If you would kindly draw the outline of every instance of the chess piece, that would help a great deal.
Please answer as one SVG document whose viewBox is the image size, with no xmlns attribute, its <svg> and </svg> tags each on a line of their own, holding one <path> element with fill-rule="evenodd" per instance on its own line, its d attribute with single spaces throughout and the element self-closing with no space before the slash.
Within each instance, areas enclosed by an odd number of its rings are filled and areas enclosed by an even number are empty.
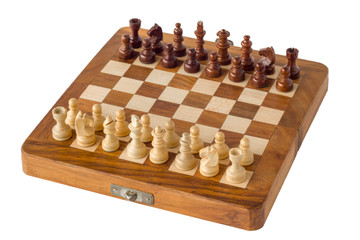
<svg viewBox="0 0 360 240">
<path fill-rule="evenodd" d="M 206 67 L 206 76 L 213 78 L 217 78 L 217 77 L 221 76 L 222 72 L 222 70 L 218 62 L 218 56 L 217 52 L 213 51 L 212 53 L 211 51 L 209 58 L 209 62 Z"/>
<path fill-rule="evenodd" d="M 155 23 L 154 25 L 147 33 L 150 38 L 151 42 L 151 50 L 155 52 L 156 53 L 161 53 L 163 50 L 163 43 L 162 45 L 163 35 L 162 28 L 157 24 Z"/>
<path fill-rule="evenodd" d="M 170 43 L 165 46 L 165 50 L 162 56 L 161 63 L 161 65 L 165 68 L 175 68 L 177 65 L 177 59 L 175 55 L 174 54 L 173 48 L 173 44 Z"/>
<path fill-rule="evenodd" d="M 120 109 L 116 111 L 116 119 L 115 130 L 116 128 L 115 136 L 118 137 L 124 137 L 129 135 L 130 134 L 130 130 L 128 127 L 129 123 L 124 119 L 126 119 L 125 114 L 126 113 L 122 110 Z"/>
<path fill-rule="evenodd" d="M 132 31 L 130 37 L 130 41 L 131 47 L 136 48 L 137 48 L 141 47 L 142 43 L 141 38 L 138 34 L 138 32 L 141 26 L 141 20 L 136 18 L 133 18 L 129 20 L 129 23 L 131 31 Z"/>
<path fill-rule="evenodd" d="M 290 68 L 290 78 L 294 80 L 295 79 L 299 78 L 300 74 L 300 70 L 299 66 L 296 65 L 296 61 L 298 57 L 298 49 L 294 48 L 288 48 L 286 51 L 286 56 L 288 60 L 288 62 L 286 66 Z"/>
<path fill-rule="evenodd" d="M 184 70 L 189 73 L 195 73 L 200 71 L 200 64 L 196 59 L 196 50 L 194 48 L 190 48 L 188 51 L 187 58 L 184 64 Z"/>
<path fill-rule="evenodd" d="M 243 69 L 241 69 L 241 58 L 238 56 L 236 56 L 232 58 L 232 66 L 229 72 L 229 74 L 228 76 L 231 81 L 236 82 L 240 82 L 244 81 L 245 77 L 245 73 Z"/>
<path fill-rule="evenodd" d="M 219 159 L 222 160 L 228 158 L 229 154 L 229 148 L 227 144 L 226 146 L 225 140 L 225 136 L 223 132 L 217 132 L 215 135 L 215 142 L 212 146 L 216 149 L 217 149 L 218 155 L 219 155 Z"/>
<path fill-rule="evenodd" d="M 265 69 L 265 72 L 263 72 L 267 75 L 270 75 L 274 73 L 275 71 L 275 52 L 273 48 L 274 47 L 266 47 L 268 48 L 263 48 L 259 50 L 259 56 L 265 56 L 258 61 L 261 63 L 262 63 Z"/>
<path fill-rule="evenodd" d="M 200 130 L 198 126 L 195 125 L 190 128 L 191 144 L 190 143 L 191 153 L 194 154 L 198 154 L 200 149 L 204 148 L 204 144 L 202 140 L 201 140 L 199 136 L 200 134 Z"/>
<path fill-rule="evenodd" d="M 95 133 L 94 122 L 92 117 L 81 111 L 79 111 L 76 117 L 75 122 L 76 140 L 78 145 L 82 147 L 89 147 L 95 144 L 96 138 Z"/>
<path fill-rule="evenodd" d="M 102 108 L 100 104 L 94 104 L 92 108 L 92 115 L 94 122 L 95 131 L 102 131 L 103 129 L 103 122 L 105 121 L 105 117 L 103 116 L 102 115 Z"/>
<path fill-rule="evenodd" d="M 174 43 L 174 52 L 175 56 L 180 57 L 185 56 L 186 54 L 186 46 L 182 43 L 184 39 L 182 35 L 183 33 L 183 29 L 182 31 L 181 25 L 180 23 L 176 23 L 175 26 L 176 27 L 174 30 L 174 35 L 173 39 Z"/>
<path fill-rule="evenodd" d="M 190 140 L 191 142 L 189 133 L 185 132 L 184 132 L 181 138 L 180 143 L 180 147 L 179 152 L 176 156 L 175 161 L 175 166 L 179 169 L 185 171 L 191 170 L 195 165 L 195 159 L 192 153 L 191 154 L 190 142 Z"/>
<path fill-rule="evenodd" d="M 65 123 L 65 120 L 67 116 L 67 111 L 65 107 L 55 107 L 52 111 L 52 113 L 53 117 L 56 122 L 56 124 L 52 129 L 52 135 L 55 140 L 59 141 L 63 141 L 67 140 L 72 137 L 72 132 L 70 126 Z"/>
<path fill-rule="evenodd" d="M 151 48 L 151 43 L 150 39 L 147 38 L 142 40 L 142 46 L 143 50 L 140 52 L 139 59 L 142 63 L 146 64 L 150 64 L 155 62 L 156 59 L 155 54 Z"/>
<path fill-rule="evenodd" d="M 129 128 L 131 132 L 130 136 L 132 140 L 131 141 L 127 146 L 126 151 L 127 151 L 127 155 L 131 158 L 137 159 L 145 157 L 147 153 L 146 145 L 141 141 L 141 131 L 142 125 L 141 125 L 139 117 L 135 115 L 131 115 L 131 123 L 129 124 Z"/>
<path fill-rule="evenodd" d="M 250 149 L 250 141 L 248 138 L 244 137 L 240 140 L 239 150 L 240 148 L 242 157 L 240 162 L 241 166 L 243 166 L 245 167 L 250 165 L 254 163 L 254 154 Z"/>
<path fill-rule="evenodd" d="M 75 120 L 78 113 L 79 112 L 78 107 L 78 103 L 76 98 L 71 98 L 68 103 L 69 105 L 69 111 L 67 112 L 67 116 L 65 122 L 65 123 L 71 127 L 71 129 L 75 129 Z"/>
<path fill-rule="evenodd" d="M 268 84 L 267 78 L 264 73 L 265 70 L 262 64 L 260 62 L 256 64 L 255 70 L 252 76 L 251 77 L 251 85 L 254 87 L 259 88 L 263 88 L 267 86 Z"/>
<path fill-rule="evenodd" d="M 133 56 L 134 52 L 134 50 L 131 46 L 130 40 L 130 36 L 127 34 L 123 34 L 121 38 L 121 45 L 119 49 L 119 57 L 122 59 L 129 59 Z"/>
<path fill-rule="evenodd" d="M 252 47 L 252 43 L 250 40 L 250 36 L 245 34 L 244 39 L 241 43 L 241 63 L 242 69 L 246 71 L 250 71 L 254 69 L 255 65 L 255 61 L 253 57 L 250 55 L 252 51 L 251 45 Z"/>
<path fill-rule="evenodd" d="M 165 132 L 164 131 L 160 126 L 156 126 L 154 130 L 153 129 L 151 133 L 153 137 L 152 145 L 153 147 L 150 151 L 149 158 L 152 163 L 157 164 L 161 164 L 165 163 L 168 159 L 169 158 L 168 151 L 164 139 Z"/>
<path fill-rule="evenodd" d="M 197 24 L 197 30 L 194 32 L 196 36 L 196 60 L 202 61 L 200 60 L 206 60 L 208 57 L 208 50 L 203 47 L 204 43 L 205 43 L 203 39 L 206 33 L 206 32 L 203 28 L 203 23 L 202 21 L 198 21 Z"/>
<path fill-rule="evenodd" d="M 240 165 L 240 162 L 242 158 L 241 151 L 237 148 L 231 148 L 229 152 L 229 158 L 232 164 L 226 169 L 225 176 L 226 180 L 231 183 L 235 184 L 239 184 L 244 181 L 245 181 L 246 177 L 246 171 L 244 167 Z"/>
<path fill-rule="evenodd" d="M 144 142 L 151 142 L 153 139 L 153 137 L 151 133 L 152 132 L 152 128 L 150 126 L 150 119 L 149 115 L 145 114 L 141 116 L 141 122 L 142 126 L 141 131 L 141 141 Z"/>
<path fill-rule="evenodd" d="M 230 45 L 228 41 L 228 37 L 230 36 L 230 33 L 224 29 L 220 30 L 222 31 L 218 31 L 217 35 L 219 38 L 218 43 L 217 41 L 216 46 L 218 49 L 218 61 L 220 65 L 227 65 L 231 63 L 231 56 L 228 52 L 228 47 L 229 49 Z"/>
<path fill-rule="evenodd" d="M 170 120 L 165 123 L 165 132 L 164 139 L 166 143 L 168 149 L 169 148 L 174 148 L 178 146 L 179 144 L 179 137 L 175 131 L 175 125 L 173 121 L 171 120 Z"/>
<path fill-rule="evenodd" d="M 290 80 L 290 68 L 286 66 L 284 68 L 283 66 L 280 72 L 280 77 L 276 82 L 276 87 L 279 91 L 284 92 L 288 92 L 292 90 L 293 88 L 293 82 L 291 78 Z"/>
<path fill-rule="evenodd" d="M 219 172 L 219 157 L 216 149 L 212 146 L 207 147 L 200 150 L 199 155 L 201 157 L 200 166 L 200 173 L 205 177 L 212 177 L 216 176 Z"/>
<path fill-rule="evenodd" d="M 119 147 L 120 146 L 119 141 L 114 135 L 116 131 L 115 126 L 115 120 L 114 122 L 111 116 L 107 116 L 106 119 L 103 124 L 105 137 L 102 141 L 102 149 L 107 152 L 112 152 L 116 151 Z"/>
</svg>

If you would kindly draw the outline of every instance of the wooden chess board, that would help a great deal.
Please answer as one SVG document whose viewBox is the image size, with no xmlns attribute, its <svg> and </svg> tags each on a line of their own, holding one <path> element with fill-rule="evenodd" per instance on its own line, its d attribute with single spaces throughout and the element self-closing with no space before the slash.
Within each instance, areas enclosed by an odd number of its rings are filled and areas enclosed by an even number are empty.
<svg viewBox="0 0 360 240">
<path fill-rule="evenodd" d="M 310 125 L 326 93 L 328 84 L 328 71 L 325 65 L 300 59 L 296 62 L 301 68 L 300 78 L 294 81 L 294 87 L 291 92 L 283 93 L 276 90 L 275 83 L 281 67 L 288 61 L 284 56 L 276 55 L 276 72 L 270 76 L 270 85 L 262 89 L 256 89 L 248 83 L 252 72 L 247 72 L 245 81 L 237 83 L 228 80 L 228 72 L 231 65 L 223 66 L 223 74 L 218 78 L 207 78 L 204 71 L 207 61 L 202 61 L 200 72 L 193 74 L 185 72 L 183 66 L 186 57 L 178 58 L 180 64 L 174 69 L 163 68 L 160 63 L 161 55 L 156 56 L 156 62 L 152 64 L 144 64 L 139 61 L 138 54 L 142 48 L 137 49 L 134 59 L 122 60 L 117 56 L 122 34 L 131 32 L 129 28 L 121 28 L 107 43 L 54 105 L 67 107 L 69 98 L 78 98 L 80 111 L 91 113 L 92 104 L 100 103 L 103 109 L 103 115 L 109 115 L 115 118 L 115 110 L 124 109 L 128 122 L 132 113 L 140 116 L 145 113 L 150 116 L 152 128 L 159 124 L 163 128 L 165 122 L 170 119 L 174 121 L 177 133 L 189 132 L 190 126 L 197 125 L 200 129 L 200 136 L 207 146 L 213 143 L 215 132 L 222 131 L 230 148 L 238 146 L 242 136 L 249 138 L 255 158 L 255 163 L 247 168 L 247 180 L 239 185 L 229 184 L 223 176 L 230 160 L 221 160 L 219 175 L 209 178 L 203 177 L 199 172 L 198 165 L 191 171 L 179 171 L 173 165 L 178 148 L 170 149 L 169 159 L 165 164 L 157 165 L 151 163 L 147 157 L 135 160 L 128 157 L 125 150 L 130 137 L 120 138 L 120 149 L 115 152 L 109 153 L 102 150 L 101 144 L 104 134 L 97 131 L 97 140 L 94 146 L 87 148 L 81 148 L 76 144 L 74 131 L 72 139 L 62 142 L 55 141 L 52 137 L 51 130 L 55 123 L 50 110 L 22 146 L 23 169 L 26 174 L 115 197 L 113 186 L 123 186 L 153 195 L 153 206 L 159 208 L 249 230 L 261 228 L 265 221 Z M 195 47 L 195 39 L 185 37 L 184 44 L 188 47 Z M 240 48 L 232 46 L 228 51 L 233 55 L 240 55 Z M 209 50 L 216 50 L 215 44 L 207 41 L 204 46 Z M 164 43 L 172 42 L 172 35 L 164 33 Z M 146 37 L 146 30 L 140 29 L 139 33 L 140 37 Z M 255 50 L 252 54 L 257 61 L 260 57 Z"/>
</svg>

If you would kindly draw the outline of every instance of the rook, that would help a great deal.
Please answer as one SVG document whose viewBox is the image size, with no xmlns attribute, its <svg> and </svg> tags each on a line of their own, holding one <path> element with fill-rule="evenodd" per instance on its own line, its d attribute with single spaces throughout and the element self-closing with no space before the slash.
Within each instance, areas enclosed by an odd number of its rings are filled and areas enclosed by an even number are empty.
<svg viewBox="0 0 360 240">
<path fill-rule="evenodd" d="M 141 24 L 141 20 L 136 18 L 131 18 L 129 22 L 130 24 L 130 28 L 132 32 L 130 36 L 130 43 L 133 48 L 138 48 L 142 46 L 141 38 L 138 34 L 138 32 L 140 28 Z"/>
<path fill-rule="evenodd" d="M 294 48 L 288 48 L 286 51 L 286 56 L 288 60 L 288 62 L 286 66 L 290 68 L 290 77 L 291 79 L 295 79 L 299 78 L 300 74 L 300 70 L 299 66 L 296 65 L 296 61 L 298 57 L 298 49 Z"/>
<path fill-rule="evenodd" d="M 56 122 L 56 124 L 52 129 L 52 135 L 55 140 L 59 141 L 63 141 L 67 140 L 72 137 L 72 132 L 70 126 L 65 123 L 65 120 L 67 116 L 67 111 L 65 107 L 55 107 L 52 111 L 52 113 L 53 117 Z"/>
</svg>

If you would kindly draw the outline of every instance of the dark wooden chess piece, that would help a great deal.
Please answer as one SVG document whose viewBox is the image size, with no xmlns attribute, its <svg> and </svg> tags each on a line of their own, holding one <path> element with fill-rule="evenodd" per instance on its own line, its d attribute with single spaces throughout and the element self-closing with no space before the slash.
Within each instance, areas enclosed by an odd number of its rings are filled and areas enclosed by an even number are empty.
<svg viewBox="0 0 360 240">
<path fill-rule="evenodd" d="M 283 66 L 280 72 L 280 77 L 277 81 L 276 83 L 276 87 L 279 91 L 284 92 L 288 92 L 292 90 L 293 88 L 293 82 L 291 78 L 290 80 L 290 68 L 286 66 Z"/>
<path fill-rule="evenodd" d="M 182 30 L 180 22 L 175 24 L 174 35 L 173 39 L 174 45 L 174 52 L 175 56 L 180 57 L 185 56 L 186 54 L 186 46 L 182 43 L 184 39 L 182 35 L 183 34 L 183 30 Z"/>
<path fill-rule="evenodd" d="M 265 73 L 266 75 L 270 75 L 274 73 L 275 71 L 275 52 L 273 48 L 274 47 L 266 47 L 268 48 L 263 48 L 259 50 L 259 55 L 264 57 L 259 60 L 263 65 L 265 69 Z"/>
<path fill-rule="evenodd" d="M 130 36 L 130 41 L 131 45 L 133 48 L 137 48 L 141 47 L 142 43 L 141 38 L 138 34 L 138 32 L 141 26 L 141 20 L 136 18 L 133 18 L 129 20 L 130 28 L 132 32 Z"/>
<path fill-rule="evenodd" d="M 175 68 L 177 65 L 177 59 L 175 55 L 174 56 L 173 44 L 170 43 L 166 45 L 165 48 L 163 55 L 162 54 L 161 65 L 165 68 Z"/>
<path fill-rule="evenodd" d="M 184 70 L 189 73 L 195 73 L 200 71 L 200 64 L 196 59 L 196 50 L 194 48 L 190 48 L 188 51 L 187 58 L 184 64 Z"/>
<path fill-rule="evenodd" d="M 252 51 L 251 45 L 252 47 L 252 43 L 250 40 L 250 36 L 245 34 L 244 39 L 241 43 L 242 47 L 241 48 L 242 69 L 246 71 L 251 71 L 253 70 L 255 66 L 255 62 L 254 58 L 250 55 Z"/>
<path fill-rule="evenodd" d="M 244 81 L 245 77 L 245 73 L 243 69 L 241 69 L 241 58 L 240 56 L 236 56 L 232 58 L 232 66 L 229 72 L 229 79 L 234 82 L 239 82 Z"/>
<path fill-rule="evenodd" d="M 300 70 L 299 66 L 296 65 L 296 61 L 298 57 L 298 49 L 294 48 L 288 48 L 286 51 L 286 56 L 288 60 L 288 62 L 286 66 L 290 68 L 290 77 L 291 79 L 295 79 L 299 78 L 300 74 Z"/>
<path fill-rule="evenodd" d="M 218 61 L 220 65 L 227 65 L 231 63 L 231 56 L 228 52 L 228 47 L 229 49 L 230 45 L 228 41 L 228 37 L 230 36 L 230 33 L 224 29 L 220 30 L 222 31 L 218 31 L 217 35 L 219 38 L 218 42 L 217 42 L 216 46 L 218 49 Z"/>
<path fill-rule="evenodd" d="M 119 57 L 122 59 L 129 59 L 133 56 L 134 52 L 134 51 L 130 44 L 130 36 L 127 34 L 123 34 L 121 38 L 121 45 L 119 49 Z"/>
<path fill-rule="evenodd" d="M 202 21 L 198 21 L 197 26 L 197 30 L 194 32 L 197 38 L 196 39 L 196 59 L 200 61 L 202 60 L 206 60 L 208 57 L 208 51 L 203 46 L 205 42 L 204 43 L 203 37 L 205 36 L 206 32 L 203 28 L 203 23 Z"/>
<path fill-rule="evenodd" d="M 220 65 L 218 62 L 218 56 L 217 52 L 214 51 L 210 53 L 209 57 L 209 61 L 206 67 L 206 76 L 213 78 L 215 78 L 221 76 L 222 70 Z"/>
<path fill-rule="evenodd" d="M 251 85 L 257 88 L 262 88 L 266 87 L 268 83 L 267 78 L 264 73 L 265 69 L 263 65 L 261 63 L 257 63 L 255 67 L 255 70 L 251 78 Z"/>
<path fill-rule="evenodd" d="M 156 58 L 154 53 L 151 48 L 151 42 L 149 38 L 147 38 L 142 40 L 142 47 L 143 49 L 140 53 L 139 58 L 142 63 L 149 64 L 154 63 Z"/>
<path fill-rule="evenodd" d="M 161 53 L 163 50 L 163 43 L 162 45 L 163 35 L 162 28 L 157 24 L 155 22 L 155 24 L 147 33 L 150 38 L 151 42 L 151 49 L 156 53 Z"/>
</svg>

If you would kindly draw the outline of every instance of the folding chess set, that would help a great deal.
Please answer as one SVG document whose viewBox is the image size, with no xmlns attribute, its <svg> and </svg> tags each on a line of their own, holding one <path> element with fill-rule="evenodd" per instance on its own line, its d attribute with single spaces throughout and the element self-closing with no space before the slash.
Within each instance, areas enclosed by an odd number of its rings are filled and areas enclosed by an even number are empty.
<svg viewBox="0 0 360 240">
<path fill-rule="evenodd" d="M 259 51 L 252 50 L 250 36 L 245 35 L 240 47 L 231 46 L 228 31 L 224 30 L 217 32 L 218 39 L 216 43 L 204 41 L 205 30 L 202 21 L 198 22 L 195 32 L 196 39 L 183 37 L 180 23 L 175 24 L 174 34 L 163 33 L 161 27 L 156 24 L 148 31 L 140 28 L 140 19 L 130 19 L 130 27 L 121 28 L 106 44 L 66 91 L 26 140 L 22 148 L 23 169 L 26 174 L 37 177 L 195 217 L 249 230 L 259 229 L 263 226 L 300 146 L 327 91 L 328 73 L 327 67 L 319 63 L 298 59 L 298 50 L 290 47 L 286 52 L 286 56 L 276 55 L 273 47 L 266 47 Z"/>
</svg>

